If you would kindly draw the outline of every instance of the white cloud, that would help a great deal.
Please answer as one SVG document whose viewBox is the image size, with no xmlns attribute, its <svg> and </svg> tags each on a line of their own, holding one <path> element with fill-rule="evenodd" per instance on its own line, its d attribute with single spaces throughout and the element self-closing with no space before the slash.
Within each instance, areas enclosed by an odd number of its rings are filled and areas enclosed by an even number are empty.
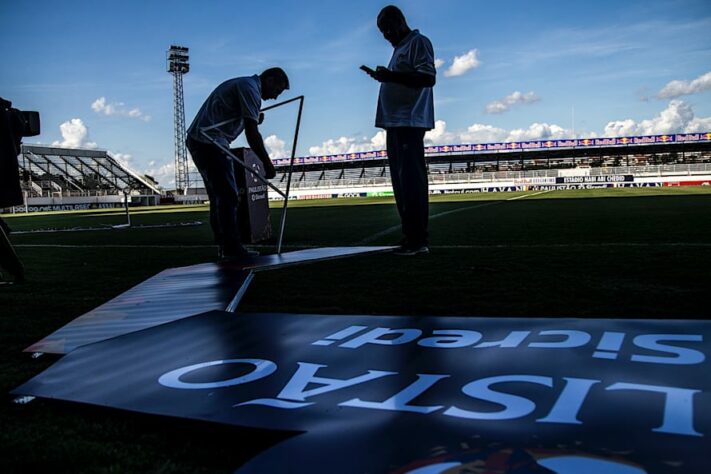
<svg viewBox="0 0 711 474">
<path fill-rule="evenodd" d="M 371 139 L 371 144 L 375 150 L 385 149 L 386 145 L 386 132 L 383 130 L 379 130 Z"/>
<path fill-rule="evenodd" d="M 543 123 L 534 123 L 526 128 L 507 130 L 489 125 L 477 123 L 471 125 L 466 130 L 455 132 L 447 131 L 446 121 L 437 120 L 434 129 L 425 134 L 425 145 L 463 144 L 470 143 L 484 143 L 539 140 L 569 138 L 573 136 L 572 132 L 558 125 Z"/>
<path fill-rule="evenodd" d="M 289 157 L 290 153 L 285 148 L 285 142 L 279 138 L 275 135 L 269 135 L 264 141 L 265 146 L 268 152 L 271 159 Z"/>
<path fill-rule="evenodd" d="M 146 169 L 144 170 L 144 174 L 148 175 L 155 179 L 164 189 L 175 189 L 175 166 L 174 162 L 156 163 L 155 161 L 151 161 Z"/>
<path fill-rule="evenodd" d="M 453 140 L 456 140 L 456 135 L 446 130 L 446 122 L 442 120 L 437 120 L 435 123 L 435 128 L 431 130 L 426 132 L 424 141 L 426 145 L 439 145 L 450 144 L 454 143 Z"/>
<path fill-rule="evenodd" d="M 675 98 L 684 95 L 688 95 L 701 92 L 708 90 L 711 90 L 711 71 L 710 71 L 691 81 L 675 80 L 668 83 L 663 89 L 658 92 L 657 97 L 663 99 Z"/>
<path fill-rule="evenodd" d="M 322 155 L 327 155 L 351 153 L 384 149 L 386 145 L 385 141 L 386 137 L 385 131 L 381 130 L 368 140 L 367 136 L 360 139 L 343 136 L 337 139 L 330 139 L 324 142 L 319 146 L 315 146 L 309 147 L 309 154 L 313 156 Z"/>
<path fill-rule="evenodd" d="M 110 104 L 107 105 L 105 97 L 100 97 L 93 102 L 91 106 L 92 110 L 98 113 L 103 113 L 106 115 L 111 115 L 115 112 L 114 107 Z"/>
<path fill-rule="evenodd" d="M 519 91 L 516 91 L 500 100 L 493 101 L 486 106 L 486 112 L 490 114 L 499 114 L 504 112 L 515 105 L 520 104 L 530 104 L 538 101 L 541 99 L 533 92 L 523 93 Z"/>
<path fill-rule="evenodd" d="M 475 123 L 463 130 L 455 131 L 448 131 L 445 120 L 436 120 L 434 129 L 426 132 L 424 142 L 426 146 L 441 145 L 526 141 L 572 138 L 573 132 L 558 125 L 545 123 L 534 123 L 525 128 L 508 130 L 485 124 Z M 360 142 L 352 138 L 342 137 L 336 140 L 332 139 L 325 141 L 322 146 L 309 148 L 310 155 L 323 155 L 349 153 L 363 151 L 384 150 L 386 146 L 386 132 L 381 129 L 368 143 L 365 138 Z M 578 138 L 591 138 L 599 136 L 595 132 L 575 133 Z M 701 129 L 703 124 L 698 124 Z"/>
<path fill-rule="evenodd" d="M 128 154 L 120 153 L 109 151 L 108 153 L 117 161 L 122 165 L 130 168 L 130 163 L 132 159 L 132 155 Z"/>
<path fill-rule="evenodd" d="M 472 49 L 463 55 L 455 57 L 451 66 L 445 71 L 444 75 L 447 77 L 461 76 L 471 70 L 480 66 L 481 62 L 478 58 L 478 49 Z"/>
<path fill-rule="evenodd" d="M 631 119 L 612 121 L 605 126 L 604 135 L 609 136 L 652 135 L 679 133 L 694 133 L 707 131 L 711 129 L 711 117 L 702 118 L 696 117 L 691 105 L 681 100 L 672 100 L 664 110 L 657 116 L 651 119 L 646 119 L 639 122 Z"/>
<path fill-rule="evenodd" d="M 698 117 L 691 120 L 685 128 L 685 133 L 697 133 L 708 132 L 711 128 L 711 117 L 707 117 L 703 118 Z"/>
<path fill-rule="evenodd" d="M 145 114 L 138 108 L 134 108 L 128 109 L 123 102 L 107 103 L 106 98 L 102 96 L 94 101 L 91 105 L 91 107 L 96 113 L 103 114 L 107 116 L 119 116 L 139 119 L 147 122 L 151 120 L 151 116 Z"/>
<path fill-rule="evenodd" d="M 510 131 L 506 141 L 521 141 L 538 140 L 559 139 L 572 137 L 572 132 L 554 124 L 540 123 L 534 123 L 525 129 L 515 129 Z"/>
<path fill-rule="evenodd" d="M 64 141 L 55 141 L 51 145 L 66 148 L 84 148 L 93 149 L 97 148 L 97 143 L 89 141 L 89 130 L 80 118 L 75 118 L 60 124 L 60 131 Z"/>
<path fill-rule="evenodd" d="M 505 141 L 508 134 L 506 130 L 489 125 L 483 124 L 474 124 L 469 126 L 466 131 L 459 134 L 460 143 L 483 143 L 500 142 Z"/>
<path fill-rule="evenodd" d="M 445 61 L 441 59 L 437 58 L 434 63 L 435 67 L 436 68 L 438 69 L 439 68 L 446 63 L 445 62 Z"/>
</svg>

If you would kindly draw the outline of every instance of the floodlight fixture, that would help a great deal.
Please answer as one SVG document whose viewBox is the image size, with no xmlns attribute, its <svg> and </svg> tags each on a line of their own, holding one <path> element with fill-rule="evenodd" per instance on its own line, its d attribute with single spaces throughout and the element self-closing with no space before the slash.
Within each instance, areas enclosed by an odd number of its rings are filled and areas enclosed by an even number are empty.
<svg viewBox="0 0 711 474">
<path fill-rule="evenodd" d="M 189 53 L 188 55 L 189 48 L 175 45 L 171 45 L 169 50 L 167 52 L 167 72 L 173 73 L 177 72 L 183 74 L 189 72 Z"/>
</svg>

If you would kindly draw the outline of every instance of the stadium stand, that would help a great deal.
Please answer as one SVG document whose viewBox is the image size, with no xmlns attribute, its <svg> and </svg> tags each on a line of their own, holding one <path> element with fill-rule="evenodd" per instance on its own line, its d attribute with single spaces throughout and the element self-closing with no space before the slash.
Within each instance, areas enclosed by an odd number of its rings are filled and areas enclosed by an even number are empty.
<svg viewBox="0 0 711 474">
<path fill-rule="evenodd" d="M 23 145 L 20 168 L 23 186 L 29 197 L 78 196 L 97 196 L 121 193 L 127 188 L 145 194 L 161 194 L 158 183 L 149 176 L 141 176 L 122 164 L 105 151 L 59 148 Z"/>
<path fill-rule="evenodd" d="M 428 146 L 425 151 L 431 191 L 445 193 L 471 189 L 485 191 L 530 189 L 540 186 L 588 185 L 601 183 L 611 186 L 652 186 L 705 185 L 711 183 L 711 133 L 589 139 L 575 139 L 504 143 Z M 138 205 L 165 202 L 185 203 L 204 202 L 208 199 L 204 189 L 197 187 L 184 196 L 162 189 L 152 177 L 134 172 L 106 151 L 27 145 L 22 150 L 20 176 L 26 199 L 25 211 L 79 209 L 120 206 L 124 201 L 123 191 L 128 189 L 131 204 Z M 290 188 L 296 197 L 334 197 L 386 193 L 390 180 L 386 151 L 382 150 L 339 155 L 300 157 L 295 160 Z M 289 159 L 274 159 L 277 175 L 272 182 L 282 190 L 286 190 Z"/>
<path fill-rule="evenodd" d="M 138 174 L 120 162 L 106 151 L 98 150 L 76 149 L 30 145 L 23 145 L 19 163 L 19 176 L 25 199 L 24 209 L 47 210 L 82 209 L 98 207 L 118 207 L 124 202 L 126 193 L 130 196 L 131 202 L 138 204 L 157 204 L 163 191 L 152 177 Z"/>
<path fill-rule="evenodd" d="M 427 159 L 430 184 L 480 182 L 500 182 L 541 178 L 556 178 L 568 176 L 584 176 L 629 175 L 642 178 L 684 176 L 711 176 L 711 134 L 698 134 L 697 138 L 686 135 L 650 137 L 625 137 L 613 139 L 549 141 L 497 144 L 504 148 L 490 152 L 486 150 L 487 144 L 428 147 Z M 330 156 L 298 158 L 295 164 L 291 190 L 358 188 L 390 185 L 386 153 L 379 151 Z M 286 184 L 287 160 L 276 160 L 278 176 L 274 181 L 284 189 Z M 533 149 L 523 149 L 524 145 L 537 146 Z M 558 142 L 562 142 L 560 149 L 556 148 Z M 458 152 L 461 148 L 469 151 Z"/>
</svg>

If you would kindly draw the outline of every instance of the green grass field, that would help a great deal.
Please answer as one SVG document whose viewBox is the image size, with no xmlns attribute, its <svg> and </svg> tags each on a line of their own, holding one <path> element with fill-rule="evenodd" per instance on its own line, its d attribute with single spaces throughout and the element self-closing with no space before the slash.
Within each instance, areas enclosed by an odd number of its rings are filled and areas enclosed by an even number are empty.
<svg viewBox="0 0 711 474">
<path fill-rule="evenodd" d="M 432 254 L 411 259 L 382 254 L 297 266 L 258 274 L 241 304 L 240 311 L 345 314 L 439 315 L 623 318 L 708 319 L 711 251 L 711 188 L 646 188 L 434 196 L 430 202 Z M 19 233 L 10 237 L 27 268 L 27 284 L 0 287 L 0 375 L 5 393 L 49 366 L 55 360 L 47 355 L 35 360 L 21 350 L 80 315 L 164 269 L 215 260 L 205 206 L 132 209 L 132 221 L 136 226 L 203 221 L 202 225 L 114 230 L 107 226 L 124 223 L 122 210 L 2 216 L 14 231 L 23 232 L 45 229 L 98 228 L 92 231 Z M 156 418 L 37 400 L 25 406 L 12 404 L 8 396 L 0 409 L 0 472 L 230 472 L 259 451 L 284 438 L 284 434 Z M 292 202 L 285 237 L 286 250 L 315 246 L 387 245 L 399 241 L 398 218 L 391 198 Z M 280 205 L 274 202 L 272 221 L 279 222 Z M 273 241 L 258 250 L 273 252 Z"/>
</svg>

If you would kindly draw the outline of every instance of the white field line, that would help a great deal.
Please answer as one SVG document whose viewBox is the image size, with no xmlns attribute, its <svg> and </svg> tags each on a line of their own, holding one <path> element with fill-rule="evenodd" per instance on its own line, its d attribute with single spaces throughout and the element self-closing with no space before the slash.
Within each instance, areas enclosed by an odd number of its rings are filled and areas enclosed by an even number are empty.
<svg viewBox="0 0 711 474">
<path fill-rule="evenodd" d="M 518 196 L 501 201 L 494 201 L 456 209 L 434 214 L 429 216 L 429 220 L 432 220 L 441 217 L 469 210 L 481 208 L 501 204 L 509 201 L 513 201 L 550 192 L 553 190 L 546 190 L 539 192 Z M 361 245 L 369 243 L 389 234 L 401 229 L 401 224 L 392 226 L 374 234 L 358 242 L 357 245 Z"/>
<path fill-rule="evenodd" d="M 133 225 L 129 227 L 127 224 L 108 225 L 101 227 L 77 228 L 55 229 L 41 229 L 25 231 L 12 231 L 11 235 L 51 233 L 76 232 L 102 231 L 124 229 L 128 228 L 135 229 L 171 228 L 178 227 L 186 227 L 202 225 L 203 221 L 193 221 L 195 222 L 173 223 L 146 225 Z"/>
</svg>

